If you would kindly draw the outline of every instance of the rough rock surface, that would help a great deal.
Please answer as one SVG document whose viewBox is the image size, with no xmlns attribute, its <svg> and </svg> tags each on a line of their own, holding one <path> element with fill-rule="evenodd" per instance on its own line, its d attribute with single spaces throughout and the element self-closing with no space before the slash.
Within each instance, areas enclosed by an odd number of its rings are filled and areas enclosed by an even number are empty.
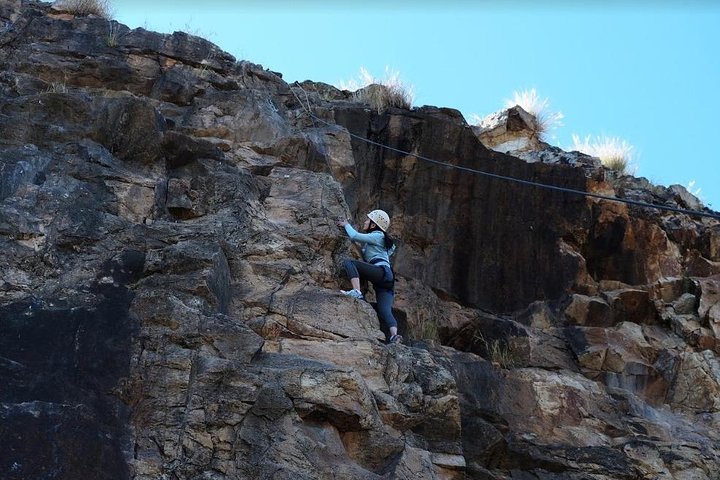
<svg viewBox="0 0 720 480">
<path fill-rule="evenodd" d="M 33 2 L 0 2 L 0 382 L 0 477 L 10 479 L 424 478 L 429 479 L 714 479 L 720 467 L 720 223 L 571 196 L 440 167 L 359 141 L 351 133 L 419 155 L 506 176 L 688 208 L 698 208 L 682 190 L 651 186 L 645 179 L 614 178 L 588 158 L 537 145 L 518 158 L 488 149 L 455 110 L 430 107 L 379 112 L 353 102 L 352 97 L 325 84 L 289 85 L 277 74 L 235 59 L 207 41 L 181 33 L 162 35 L 96 18 L 77 18 Z M 371 304 L 344 297 L 338 263 L 352 251 L 334 219 L 384 207 L 393 217 L 391 232 L 398 238 L 396 314 L 407 344 L 388 346 Z"/>
<path fill-rule="evenodd" d="M 537 149 L 539 142 L 539 128 L 537 119 L 519 106 L 511 108 L 494 113 L 483 119 L 473 130 L 484 145 L 497 151 L 505 153 L 525 151 Z"/>
</svg>

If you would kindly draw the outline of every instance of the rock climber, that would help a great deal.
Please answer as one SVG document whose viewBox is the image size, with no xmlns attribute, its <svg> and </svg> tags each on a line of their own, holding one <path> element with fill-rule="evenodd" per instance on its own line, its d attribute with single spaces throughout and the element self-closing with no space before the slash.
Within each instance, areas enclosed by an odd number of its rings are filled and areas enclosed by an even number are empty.
<svg viewBox="0 0 720 480">
<path fill-rule="evenodd" d="M 377 304 L 377 310 L 380 320 L 388 327 L 390 334 L 389 343 L 402 343 L 402 337 L 397 332 L 397 323 L 392 313 L 392 307 L 394 299 L 394 276 L 390 262 L 390 256 L 395 252 L 396 246 L 394 241 L 387 232 L 390 224 L 390 218 L 384 210 L 374 210 L 367 214 L 363 227 L 364 234 L 359 232 L 345 219 L 338 219 L 337 225 L 344 228 L 351 241 L 362 244 L 361 250 L 364 261 L 349 259 L 343 260 L 343 266 L 347 275 L 351 282 L 352 289 L 341 293 L 364 301 L 364 296 L 361 291 L 360 279 L 364 279 L 372 283 L 374 288 Z"/>
</svg>

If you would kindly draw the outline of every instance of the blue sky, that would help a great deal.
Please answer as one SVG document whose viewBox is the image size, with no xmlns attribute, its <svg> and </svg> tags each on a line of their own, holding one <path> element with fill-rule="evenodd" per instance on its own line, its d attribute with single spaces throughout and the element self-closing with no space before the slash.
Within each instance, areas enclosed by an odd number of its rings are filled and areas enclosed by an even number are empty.
<svg viewBox="0 0 720 480">
<path fill-rule="evenodd" d="M 714 139 L 719 138 L 720 85 L 720 2 L 702 1 L 618 2 L 586 3 L 557 0 L 550 2 L 512 1 L 380 2 L 298 1 L 160 1 L 116 0 L 113 4 L 116 19 L 124 24 L 169 33 L 178 29 L 206 37 L 237 58 L 250 61 L 281 73 L 288 82 L 308 79 L 333 84 L 357 78 L 361 65 L 377 77 L 384 77 L 386 66 L 400 73 L 402 80 L 415 87 L 415 105 L 434 105 L 459 109 L 469 121 L 471 114 L 485 115 L 500 109 L 514 91 L 533 88 L 550 103 L 550 110 L 564 113 L 563 125 L 552 132 L 551 143 L 570 150 L 572 134 L 619 137 L 634 146 L 636 174 L 663 185 L 695 183 L 692 189 L 707 204 L 720 211 L 720 171 Z"/>
</svg>

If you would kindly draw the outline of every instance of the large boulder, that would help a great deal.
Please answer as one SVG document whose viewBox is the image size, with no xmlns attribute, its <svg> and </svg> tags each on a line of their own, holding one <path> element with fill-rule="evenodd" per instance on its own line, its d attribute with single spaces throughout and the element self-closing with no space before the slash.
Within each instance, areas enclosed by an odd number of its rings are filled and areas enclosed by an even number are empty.
<svg viewBox="0 0 720 480">
<path fill-rule="evenodd" d="M 484 118 L 472 129 L 485 146 L 501 153 L 517 152 L 537 148 L 540 137 L 540 129 L 538 120 L 519 106 L 515 106 L 506 110 L 499 111 Z"/>
</svg>

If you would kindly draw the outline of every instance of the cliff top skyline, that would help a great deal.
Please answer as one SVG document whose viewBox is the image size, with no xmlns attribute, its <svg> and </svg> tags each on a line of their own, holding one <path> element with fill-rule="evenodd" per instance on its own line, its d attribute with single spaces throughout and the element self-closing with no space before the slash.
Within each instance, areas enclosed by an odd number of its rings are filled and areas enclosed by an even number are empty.
<svg viewBox="0 0 720 480">
<path fill-rule="evenodd" d="M 309 80 L 338 85 L 357 78 L 361 66 L 377 77 L 383 77 L 387 68 L 399 73 L 402 81 L 414 88 L 416 107 L 426 104 L 459 109 L 469 122 L 503 108 L 504 103 L 514 92 L 533 88 L 549 102 L 549 110 L 564 113 L 563 125 L 549 132 L 548 143 L 573 151 L 572 135 L 617 137 L 633 145 L 631 171 L 659 185 L 681 184 L 712 208 L 720 209 L 720 192 L 715 186 L 720 181 L 714 149 L 715 112 L 720 111 L 720 64 L 712 52 L 720 43 L 720 31 L 713 27 L 720 21 L 720 7 L 701 0 L 680 6 L 671 2 L 618 4 L 573 6 L 565 2 L 552 2 L 539 7 L 521 1 L 502 5 L 495 2 L 397 3 L 390 5 L 352 3 L 339 7 L 318 1 L 296 5 L 285 2 L 241 2 L 173 3 L 127 0 L 114 2 L 115 19 L 130 26 L 170 33 L 179 30 L 207 38 L 239 59 L 255 62 L 282 74 L 287 82 Z"/>
</svg>

